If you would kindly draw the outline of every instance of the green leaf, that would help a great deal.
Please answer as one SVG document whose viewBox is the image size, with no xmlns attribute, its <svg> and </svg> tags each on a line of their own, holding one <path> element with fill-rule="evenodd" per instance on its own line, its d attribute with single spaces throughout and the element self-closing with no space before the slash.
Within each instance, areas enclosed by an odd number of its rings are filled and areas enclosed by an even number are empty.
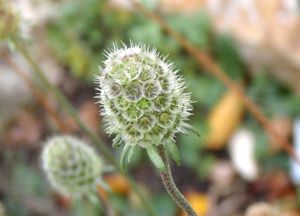
<svg viewBox="0 0 300 216">
<path fill-rule="evenodd" d="M 136 149 L 136 145 L 132 146 L 131 146 L 129 151 L 128 152 L 128 157 L 127 155 L 128 161 L 129 162 L 130 162 L 133 155 Z"/>
<path fill-rule="evenodd" d="M 174 159 L 178 166 L 179 166 L 181 161 L 180 156 L 179 150 L 178 149 L 175 143 L 174 142 L 170 142 L 165 145 L 168 152 L 173 159 Z"/>
<path fill-rule="evenodd" d="M 191 126 L 192 127 L 187 128 L 189 129 L 186 129 L 192 132 L 200 138 L 201 138 L 201 135 L 199 131 L 198 132 L 196 128 Z"/>
<path fill-rule="evenodd" d="M 236 80 L 240 80 L 243 78 L 244 72 L 241 59 L 239 55 L 233 39 L 227 35 L 223 35 L 216 37 L 216 38 L 213 44 L 214 46 L 215 53 L 219 64 L 229 76 Z"/>
<path fill-rule="evenodd" d="M 120 156 L 120 166 L 122 170 L 125 170 L 126 166 L 125 164 L 127 162 L 125 161 L 127 156 L 130 149 L 131 148 L 129 144 L 126 144 L 123 149 Z"/>
<path fill-rule="evenodd" d="M 146 148 L 147 152 L 148 155 L 153 164 L 159 169 L 163 171 L 166 169 L 164 168 L 166 168 L 164 163 L 162 159 L 158 153 L 156 148 L 154 147 L 156 146 L 151 145 Z"/>
</svg>

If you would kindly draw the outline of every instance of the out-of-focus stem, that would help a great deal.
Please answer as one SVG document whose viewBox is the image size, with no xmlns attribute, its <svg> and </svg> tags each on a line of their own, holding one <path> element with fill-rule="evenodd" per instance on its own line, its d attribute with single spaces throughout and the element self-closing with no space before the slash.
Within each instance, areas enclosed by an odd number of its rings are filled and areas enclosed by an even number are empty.
<svg viewBox="0 0 300 216">
<path fill-rule="evenodd" d="M 107 196 L 106 192 L 100 187 L 98 187 L 98 192 L 97 194 L 99 199 L 103 205 L 105 210 L 105 215 L 110 216 L 117 216 L 117 214 L 114 208 L 113 208 L 112 204 Z"/>
</svg>

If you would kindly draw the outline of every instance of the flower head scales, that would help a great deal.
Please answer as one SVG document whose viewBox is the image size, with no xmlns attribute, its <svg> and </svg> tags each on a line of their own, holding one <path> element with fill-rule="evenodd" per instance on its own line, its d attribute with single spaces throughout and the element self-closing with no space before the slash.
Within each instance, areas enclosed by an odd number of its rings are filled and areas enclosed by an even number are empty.
<svg viewBox="0 0 300 216">
<path fill-rule="evenodd" d="M 163 57 L 154 49 L 150 49 L 144 45 L 140 44 L 136 45 L 133 44 L 129 47 L 125 46 L 119 49 L 114 46 L 113 49 L 106 52 L 107 59 L 104 62 L 104 67 L 100 69 L 98 96 L 102 108 L 101 113 L 103 115 L 106 126 L 106 131 L 110 134 L 115 134 L 114 144 L 118 146 L 124 143 L 126 147 L 122 154 L 130 154 L 130 147 L 139 146 L 145 148 L 149 148 L 160 145 L 166 145 L 174 140 L 176 132 L 183 132 L 190 126 L 185 122 L 191 114 L 192 108 L 190 94 L 184 92 L 185 84 L 181 76 L 173 68 L 172 64 Z"/>
</svg>

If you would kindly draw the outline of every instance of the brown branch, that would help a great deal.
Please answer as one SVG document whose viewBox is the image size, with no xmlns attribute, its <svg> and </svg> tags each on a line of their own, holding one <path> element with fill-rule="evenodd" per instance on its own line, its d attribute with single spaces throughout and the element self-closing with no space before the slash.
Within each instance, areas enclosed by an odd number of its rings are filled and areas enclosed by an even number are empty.
<svg viewBox="0 0 300 216">
<path fill-rule="evenodd" d="M 53 106 L 50 105 L 46 99 L 45 95 L 36 87 L 26 73 L 20 66 L 15 63 L 11 57 L 4 53 L 1 57 L 6 64 L 13 69 L 16 74 L 26 83 L 32 94 L 36 99 L 38 103 L 42 106 L 49 115 L 50 117 L 54 122 L 57 126 L 59 130 L 63 132 L 68 130 L 60 119 L 59 115 Z"/>
<path fill-rule="evenodd" d="M 197 60 L 199 64 L 203 65 L 204 68 L 211 73 L 222 82 L 226 86 L 230 89 L 236 92 L 246 107 L 252 114 L 262 126 L 282 147 L 293 159 L 300 163 L 300 159 L 295 153 L 292 147 L 292 145 L 275 130 L 268 119 L 263 113 L 259 107 L 247 96 L 243 87 L 236 83 L 227 76 L 225 72 L 205 53 L 197 49 L 183 36 L 171 28 L 170 26 L 162 17 L 146 8 L 141 4 L 134 0 L 132 0 L 134 6 L 137 9 L 144 14 L 144 15 L 157 22 L 160 26 L 163 29 L 172 37 L 192 56 Z"/>
</svg>

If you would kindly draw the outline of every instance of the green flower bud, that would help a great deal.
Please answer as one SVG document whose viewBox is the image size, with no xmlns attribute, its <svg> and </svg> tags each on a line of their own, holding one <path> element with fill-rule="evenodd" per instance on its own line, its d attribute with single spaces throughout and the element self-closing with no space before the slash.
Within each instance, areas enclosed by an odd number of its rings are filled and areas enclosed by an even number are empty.
<svg viewBox="0 0 300 216">
<path fill-rule="evenodd" d="M 172 145 L 166 149 L 171 149 L 170 153 L 177 162 L 179 158 L 177 147 L 173 144 L 176 132 L 185 132 L 189 125 L 185 122 L 191 114 L 192 108 L 190 94 L 184 92 L 185 84 L 181 76 L 173 68 L 172 63 L 161 57 L 156 50 L 150 50 L 144 45 L 133 45 L 130 47 L 125 46 L 120 49 L 115 48 L 106 53 L 107 58 L 104 62 L 104 67 L 100 69 L 99 84 L 99 93 L 98 97 L 102 108 L 101 114 L 103 115 L 106 126 L 106 131 L 110 134 L 116 134 L 113 146 L 120 146 L 123 142 L 125 145 L 121 158 L 125 159 L 131 148 L 138 146 L 146 148 L 150 158 L 157 158 L 157 145 Z"/>
<path fill-rule="evenodd" d="M 42 153 L 42 166 L 50 182 L 54 189 L 61 193 L 75 198 L 79 198 L 85 195 L 88 195 L 94 191 L 100 179 L 102 172 L 102 161 L 93 149 L 77 138 L 69 136 L 56 136 L 47 141 L 46 145 Z"/>
</svg>

